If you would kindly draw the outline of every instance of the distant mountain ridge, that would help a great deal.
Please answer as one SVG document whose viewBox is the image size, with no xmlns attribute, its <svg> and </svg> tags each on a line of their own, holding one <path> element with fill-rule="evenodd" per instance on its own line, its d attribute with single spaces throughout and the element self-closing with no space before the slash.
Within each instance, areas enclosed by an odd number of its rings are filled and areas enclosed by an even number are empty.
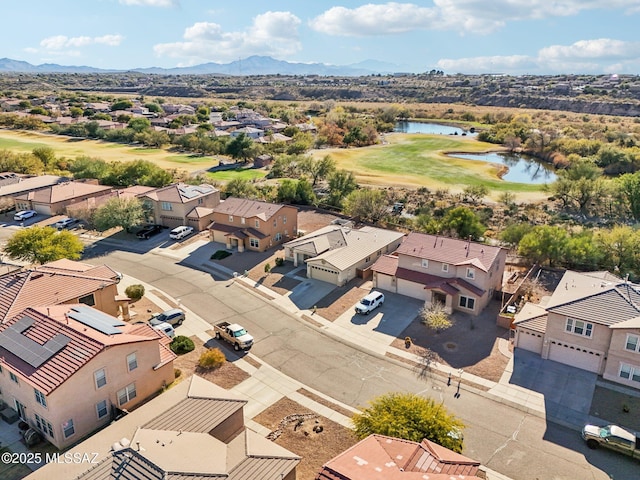
<svg viewBox="0 0 640 480">
<path fill-rule="evenodd" d="M 238 76 L 249 75 L 310 75 L 333 76 L 359 76 L 375 74 L 386 74 L 398 72 L 403 68 L 399 66 L 374 60 L 368 60 L 350 65 L 331 65 L 319 63 L 308 63 L 290 62 L 279 60 L 266 56 L 250 56 L 250 57 L 228 63 L 218 63 L 212 62 L 186 67 L 164 68 L 156 67 L 115 70 L 104 69 L 88 66 L 67 66 L 55 64 L 48 64 L 34 65 L 27 62 L 6 58 L 0 59 L 0 73 L 105 73 L 132 72 L 169 75 L 190 74 L 217 74 Z"/>
</svg>

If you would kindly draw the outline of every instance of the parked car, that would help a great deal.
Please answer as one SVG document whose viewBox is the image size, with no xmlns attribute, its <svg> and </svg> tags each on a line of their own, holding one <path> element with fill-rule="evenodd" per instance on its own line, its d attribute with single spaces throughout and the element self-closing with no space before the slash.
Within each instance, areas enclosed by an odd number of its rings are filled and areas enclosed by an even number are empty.
<svg viewBox="0 0 640 480">
<path fill-rule="evenodd" d="M 153 224 L 152 225 L 148 225 L 144 227 L 139 231 L 136 234 L 137 237 L 141 239 L 147 239 L 154 235 L 158 234 L 162 229 L 162 225 Z"/>
<path fill-rule="evenodd" d="M 182 324 L 185 319 L 185 313 L 182 309 L 175 308 L 163 312 L 158 314 L 153 315 L 149 322 L 153 326 L 163 323 L 167 323 L 173 326 L 178 326 Z"/>
<path fill-rule="evenodd" d="M 174 338 L 175 336 L 175 331 L 173 327 L 169 324 L 165 322 L 164 322 L 153 326 L 152 328 L 165 334 L 170 338 Z"/>
<path fill-rule="evenodd" d="M 62 219 L 54 223 L 54 228 L 56 228 L 60 230 L 62 229 L 71 227 L 71 226 L 76 224 L 80 221 L 74 218 L 69 217 Z"/>
<path fill-rule="evenodd" d="M 582 438 L 586 441 L 588 448 L 595 449 L 600 446 L 617 451 L 636 458 L 640 458 L 640 438 L 634 433 L 626 429 L 616 425 L 599 426 L 588 424 L 582 429 Z"/>
<path fill-rule="evenodd" d="M 34 210 L 23 210 L 25 211 L 20 211 L 15 214 L 14 215 L 14 221 L 22 221 L 36 216 L 37 212 Z"/>
<path fill-rule="evenodd" d="M 384 303 L 384 294 L 380 292 L 375 291 L 370 293 L 361 300 L 355 307 L 356 313 L 361 314 L 368 314 L 376 308 Z"/>
<path fill-rule="evenodd" d="M 175 228 L 170 232 L 169 236 L 171 239 L 178 240 L 182 239 L 191 234 L 194 230 L 194 228 L 190 226 L 180 226 Z"/>
<path fill-rule="evenodd" d="M 249 350 L 253 344 L 253 338 L 243 327 L 236 323 L 232 324 L 228 322 L 222 322 L 214 325 L 215 335 L 216 339 L 223 339 L 233 345 L 234 350 L 239 351 L 240 349 Z"/>
</svg>

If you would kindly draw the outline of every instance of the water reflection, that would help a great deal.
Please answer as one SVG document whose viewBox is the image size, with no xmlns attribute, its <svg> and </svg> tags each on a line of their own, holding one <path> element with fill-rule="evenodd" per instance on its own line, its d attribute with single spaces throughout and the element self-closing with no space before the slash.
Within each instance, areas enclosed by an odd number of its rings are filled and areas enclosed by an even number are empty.
<svg viewBox="0 0 640 480">
<path fill-rule="evenodd" d="M 431 134 L 454 135 L 474 135 L 466 131 L 466 133 L 462 128 L 451 126 L 432 123 L 412 122 L 405 121 L 403 122 L 397 122 L 394 131 L 401 133 L 416 133 Z"/>
<path fill-rule="evenodd" d="M 537 184 L 552 183 L 557 179 L 552 166 L 538 161 L 532 157 L 524 155 L 512 153 L 495 153 L 477 154 L 466 154 L 460 153 L 452 154 L 453 157 L 474 160 L 479 160 L 507 166 L 509 170 L 506 174 L 502 176 L 502 180 L 518 183 Z"/>
</svg>

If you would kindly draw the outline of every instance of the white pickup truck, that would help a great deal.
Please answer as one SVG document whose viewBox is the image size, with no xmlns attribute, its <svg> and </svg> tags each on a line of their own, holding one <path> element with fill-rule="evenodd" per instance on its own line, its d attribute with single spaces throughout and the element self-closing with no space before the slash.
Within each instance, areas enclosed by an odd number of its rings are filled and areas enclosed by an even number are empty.
<svg viewBox="0 0 640 480">
<path fill-rule="evenodd" d="M 243 350 L 249 350 L 253 344 L 253 338 L 243 327 L 236 323 L 232 324 L 226 322 L 222 322 L 214 325 L 215 335 L 216 339 L 223 339 L 228 342 L 231 343 L 236 351 Z"/>
<path fill-rule="evenodd" d="M 586 442 L 589 448 L 594 449 L 600 446 L 620 452 L 635 458 L 640 458 L 640 438 L 635 434 L 630 431 L 618 426 L 614 425 L 599 426 L 587 424 L 582 431 L 582 437 Z"/>
</svg>

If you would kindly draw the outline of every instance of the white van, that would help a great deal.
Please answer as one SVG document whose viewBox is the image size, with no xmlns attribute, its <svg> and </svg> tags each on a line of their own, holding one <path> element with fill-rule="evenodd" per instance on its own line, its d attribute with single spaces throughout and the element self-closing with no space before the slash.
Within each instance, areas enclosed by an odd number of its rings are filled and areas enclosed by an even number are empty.
<svg viewBox="0 0 640 480">
<path fill-rule="evenodd" d="M 175 336 L 175 331 L 172 325 L 168 323 L 164 322 L 151 327 L 158 331 L 165 333 L 169 338 L 174 338 Z"/>
<path fill-rule="evenodd" d="M 376 308 L 384 303 L 384 294 L 380 292 L 374 291 L 369 294 L 362 299 L 355 307 L 356 313 L 361 314 L 368 314 Z"/>
</svg>

